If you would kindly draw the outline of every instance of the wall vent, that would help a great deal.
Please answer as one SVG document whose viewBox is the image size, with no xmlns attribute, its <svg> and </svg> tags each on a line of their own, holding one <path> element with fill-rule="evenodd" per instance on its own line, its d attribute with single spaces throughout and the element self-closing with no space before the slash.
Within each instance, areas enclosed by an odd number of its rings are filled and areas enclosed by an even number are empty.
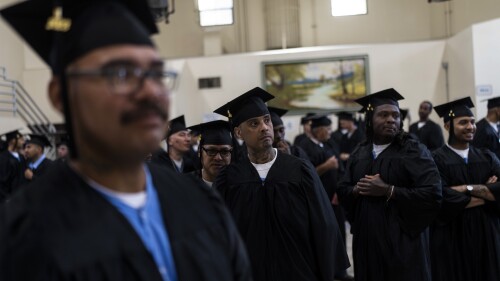
<svg viewBox="0 0 500 281">
<path fill-rule="evenodd" d="M 209 77 L 207 78 L 199 78 L 198 81 L 198 88 L 200 89 L 204 89 L 221 88 L 221 78 L 219 77 Z"/>
</svg>

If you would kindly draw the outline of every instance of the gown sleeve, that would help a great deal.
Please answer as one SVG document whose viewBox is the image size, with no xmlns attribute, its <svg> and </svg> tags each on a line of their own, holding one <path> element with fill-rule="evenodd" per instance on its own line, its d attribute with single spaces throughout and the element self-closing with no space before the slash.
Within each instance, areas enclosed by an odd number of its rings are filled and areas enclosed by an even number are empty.
<svg viewBox="0 0 500 281">
<path fill-rule="evenodd" d="M 233 281 L 252 281 L 252 275 L 250 263 L 245 246 L 240 236 L 237 228 L 228 210 L 225 206 L 224 203 L 218 194 L 213 189 L 206 189 L 218 213 L 221 217 L 225 226 L 226 234 L 227 234 L 229 250 L 232 264 L 233 274 Z"/>
<path fill-rule="evenodd" d="M 304 163 L 302 168 L 303 174 L 301 185 L 305 187 L 309 208 L 310 224 L 312 235 L 312 242 L 316 257 L 319 266 L 321 281 L 333 281 L 334 273 L 344 270 L 350 266 L 341 234 L 330 202 L 319 177 L 310 163 Z"/>
<path fill-rule="evenodd" d="M 398 209 L 400 224 L 403 230 L 411 235 L 417 235 L 432 223 L 439 211 L 442 197 L 442 190 L 440 176 L 435 163 L 429 151 L 422 144 L 414 142 L 410 142 L 402 160 L 402 164 L 407 174 L 410 178 L 411 186 L 400 187 L 396 186 L 394 190 L 394 200 Z"/>
<path fill-rule="evenodd" d="M 500 161 L 496 155 L 496 154 L 487 149 L 482 149 L 483 153 L 489 158 L 491 165 L 490 164 L 491 170 L 491 175 L 494 175 L 498 177 L 497 183 L 488 184 L 486 185 L 495 198 L 495 201 L 486 201 L 486 208 L 491 209 L 500 217 Z"/>
</svg>

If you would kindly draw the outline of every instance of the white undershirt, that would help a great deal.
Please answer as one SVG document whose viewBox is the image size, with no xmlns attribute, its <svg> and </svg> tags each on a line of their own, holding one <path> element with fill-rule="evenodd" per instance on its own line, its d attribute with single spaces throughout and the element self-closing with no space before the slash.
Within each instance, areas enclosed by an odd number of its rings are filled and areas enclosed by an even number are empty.
<svg viewBox="0 0 500 281">
<path fill-rule="evenodd" d="M 199 144 L 195 144 L 193 145 L 192 146 L 193 150 L 196 152 L 198 152 L 199 148 Z"/>
<path fill-rule="evenodd" d="M 183 161 L 182 157 L 181 160 L 172 160 L 177 167 L 179 171 L 180 169 L 181 171 Z"/>
<path fill-rule="evenodd" d="M 426 124 L 425 120 L 424 122 L 418 122 L 417 125 L 418 129 L 420 129 Z"/>
<path fill-rule="evenodd" d="M 379 145 L 373 144 L 373 150 L 372 152 L 375 160 L 379 155 L 379 154 L 383 152 L 391 143 L 389 143 L 387 144 Z"/>
<path fill-rule="evenodd" d="M 210 188 L 211 187 L 213 186 L 213 182 L 208 181 L 202 178 L 202 179 L 206 185 L 207 184 Z"/>
<path fill-rule="evenodd" d="M 20 160 L 19 153 L 18 152 L 14 152 L 10 151 L 11 155 L 17 159 L 18 160 Z"/>
<path fill-rule="evenodd" d="M 87 183 L 93 188 L 111 197 L 115 198 L 119 200 L 125 204 L 135 209 L 139 209 L 145 205 L 147 199 L 147 195 L 146 190 L 135 193 L 129 193 L 119 192 L 103 186 L 92 180 L 88 178 L 86 178 Z"/>
<path fill-rule="evenodd" d="M 323 143 L 322 143 L 313 137 L 310 137 L 310 140 L 317 145 L 321 147 L 324 147 Z"/>
<path fill-rule="evenodd" d="M 452 147 L 448 144 L 446 144 L 450 149 L 456 153 L 462 158 L 466 159 L 468 158 L 469 148 L 468 148 L 464 150 L 462 150 L 456 149 Z"/>
<path fill-rule="evenodd" d="M 278 155 L 277 150 L 276 148 L 273 148 L 275 155 L 273 159 L 269 162 L 261 164 L 250 163 L 254 166 L 258 173 L 262 181 L 264 181 L 265 180 L 270 169 L 276 160 Z"/>
</svg>

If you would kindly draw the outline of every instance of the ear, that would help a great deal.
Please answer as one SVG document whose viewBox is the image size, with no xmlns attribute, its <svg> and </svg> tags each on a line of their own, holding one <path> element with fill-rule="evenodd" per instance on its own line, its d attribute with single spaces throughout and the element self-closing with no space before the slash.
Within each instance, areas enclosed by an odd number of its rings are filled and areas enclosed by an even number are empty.
<svg viewBox="0 0 500 281">
<path fill-rule="evenodd" d="M 62 114 L 64 112 L 64 108 L 62 96 L 62 91 L 61 87 L 60 78 L 57 76 L 53 76 L 50 82 L 49 83 L 48 88 L 49 98 L 53 107 Z"/>
<path fill-rule="evenodd" d="M 447 130 L 445 131 L 449 131 L 450 128 L 450 124 L 451 120 L 449 121 L 444 124 L 444 128 Z"/>
<path fill-rule="evenodd" d="M 241 136 L 241 130 L 239 126 L 237 127 L 235 127 L 233 131 L 234 131 L 234 133 L 235 137 L 239 139 L 243 139 Z"/>
</svg>

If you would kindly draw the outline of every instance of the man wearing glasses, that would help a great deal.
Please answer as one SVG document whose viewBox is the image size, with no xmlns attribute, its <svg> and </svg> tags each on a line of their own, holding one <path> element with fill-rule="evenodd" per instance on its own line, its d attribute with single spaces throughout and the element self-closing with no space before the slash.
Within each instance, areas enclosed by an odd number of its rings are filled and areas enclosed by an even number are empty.
<svg viewBox="0 0 500 281">
<path fill-rule="evenodd" d="M 207 186 L 212 187 L 214 181 L 222 168 L 223 168 L 231 163 L 232 144 L 232 140 L 230 132 L 229 124 L 227 121 L 217 120 L 205 123 L 204 123 L 189 127 L 189 129 L 200 132 L 200 140 L 198 154 L 201 164 L 201 170 L 194 172 L 197 178 L 201 179 Z"/>
<path fill-rule="evenodd" d="M 169 101 L 163 62 L 149 36 L 157 30 L 146 2 L 141 0 L 111 1 L 40 0 L 23 2 L 0 11 L 2 16 L 52 68 L 53 76 L 49 85 L 49 94 L 53 107 L 65 114 L 66 128 L 70 136 L 71 160 L 57 164 L 46 174 L 18 193 L 0 209 L 0 281 L 57 280 L 175 281 L 180 280 L 251 280 L 250 271 L 245 251 L 229 214 L 218 197 L 200 183 L 169 170 L 144 164 L 145 158 L 166 135 Z"/>
</svg>

